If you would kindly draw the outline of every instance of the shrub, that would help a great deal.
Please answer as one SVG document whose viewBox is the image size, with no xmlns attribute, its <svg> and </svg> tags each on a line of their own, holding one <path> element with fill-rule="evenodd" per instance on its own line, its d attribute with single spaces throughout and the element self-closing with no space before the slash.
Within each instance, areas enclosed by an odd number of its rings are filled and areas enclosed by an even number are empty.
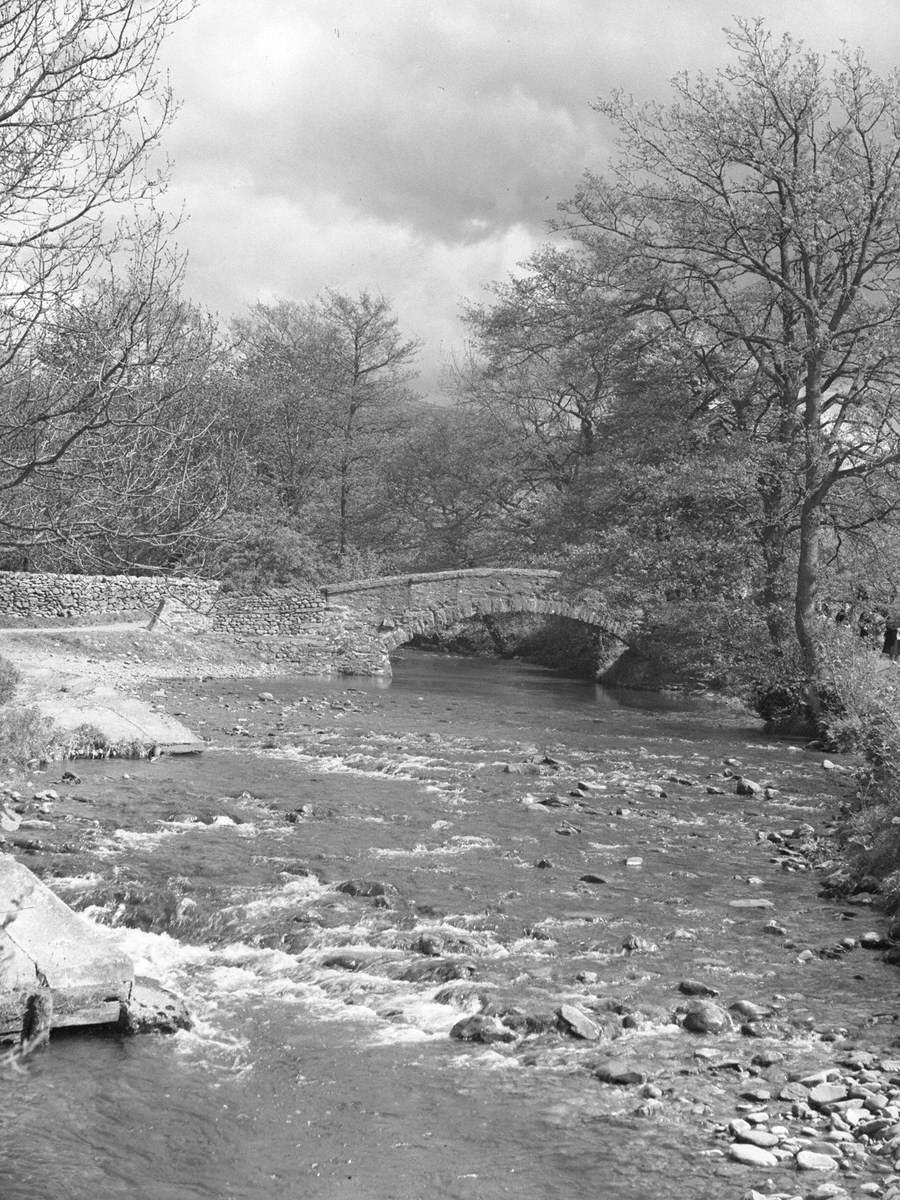
<svg viewBox="0 0 900 1200">
<path fill-rule="evenodd" d="M 0 656 L 0 705 L 8 703 L 12 698 L 20 678 L 19 672 L 9 660 Z"/>
<path fill-rule="evenodd" d="M 838 750 L 859 752 L 861 756 L 856 776 L 857 790 L 853 803 L 845 807 L 841 835 L 851 883 L 870 877 L 865 886 L 880 886 L 887 908 L 900 908 L 900 824 L 894 824 L 900 817 L 900 668 L 847 629 L 830 624 L 822 627 L 820 643 L 825 667 L 823 724 L 828 741 Z"/>
<path fill-rule="evenodd" d="M 22 768 L 35 761 L 44 763 L 60 755 L 60 732 L 51 720 L 43 715 L 34 706 L 0 709 L 0 764 Z"/>
</svg>

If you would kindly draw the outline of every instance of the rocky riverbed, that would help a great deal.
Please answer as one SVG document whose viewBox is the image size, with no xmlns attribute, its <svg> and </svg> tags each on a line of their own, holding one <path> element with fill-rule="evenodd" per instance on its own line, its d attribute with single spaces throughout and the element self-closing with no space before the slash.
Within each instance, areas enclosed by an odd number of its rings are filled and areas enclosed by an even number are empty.
<svg viewBox="0 0 900 1200">
<path fill-rule="evenodd" d="M 494 1197 L 514 1182 L 519 1196 L 614 1194 L 618 1196 L 900 1196 L 900 1050 L 892 944 L 872 893 L 837 894 L 832 819 L 853 778 L 845 763 L 785 742 L 769 742 L 734 714 L 604 696 L 528 668 L 412 658 L 389 689 L 301 681 L 148 681 L 145 694 L 209 740 L 206 754 L 190 762 L 70 764 L 33 777 L 5 794 L 8 848 L 150 960 L 188 999 L 208 1037 L 179 1034 L 171 1042 L 227 1088 L 233 1071 L 253 1070 L 271 1158 L 304 1163 L 315 1148 L 279 1133 L 285 1085 L 261 1027 L 248 1034 L 247 1014 L 262 1011 L 281 1045 L 302 1041 L 308 1086 L 334 1112 L 331 1087 L 307 1065 L 327 1046 L 328 1075 L 344 1094 L 389 1093 L 407 1133 L 441 1125 L 447 1146 L 399 1167 L 372 1143 L 371 1118 L 347 1115 L 318 1133 L 314 1195 L 336 1194 L 337 1167 L 321 1168 L 323 1146 L 337 1163 L 337 1134 L 368 1149 L 371 1196 L 418 1195 L 427 1178 L 447 1195 Z M 472 1103 L 473 1086 L 490 1106 L 496 1133 L 532 1166 L 524 1186 L 515 1162 L 493 1156 Z M 254 1153 L 233 1168 L 249 1195 L 268 1196 Z M 250 1039 L 227 1065 L 221 1048 Z M 223 1184 L 192 1181 L 204 1196 Z M 475 1181 L 454 1163 L 467 1154 Z"/>
</svg>

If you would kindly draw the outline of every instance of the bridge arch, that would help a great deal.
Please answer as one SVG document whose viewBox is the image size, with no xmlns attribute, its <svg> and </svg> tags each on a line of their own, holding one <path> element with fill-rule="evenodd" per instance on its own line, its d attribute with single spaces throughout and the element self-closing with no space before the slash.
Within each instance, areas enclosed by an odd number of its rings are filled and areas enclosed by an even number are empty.
<svg viewBox="0 0 900 1200">
<path fill-rule="evenodd" d="M 587 613 L 580 607 L 560 601 L 541 600 L 521 602 L 512 597 L 508 602 L 495 604 L 489 611 L 482 610 L 473 602 L 443 607 L 424 616 L 417 615 L 414 620 L 408 620 L 396 628 L 379 630 L 380 637 L 388 653 L 418 636 L 431 634 L 453 626 L 461 621 L 505 614 L 530 614 L 565 618 L 573 620 L 618 638 L 620 634 L 609 629 L 608 624 L 601 616 Z"/>
</svg>

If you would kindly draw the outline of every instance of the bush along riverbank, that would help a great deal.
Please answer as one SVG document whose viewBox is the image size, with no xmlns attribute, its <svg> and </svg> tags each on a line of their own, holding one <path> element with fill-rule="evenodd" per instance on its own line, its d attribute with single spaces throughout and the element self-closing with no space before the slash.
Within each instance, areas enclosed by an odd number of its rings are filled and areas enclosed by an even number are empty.
<svg viewBox="0 0 900 1200">
<path fill-rule="evenodd" d="M 827 631 L 827 694 L 830 700 L 823 718 L 824 736 L 835 749 L 856 755 L 856 791 L 841 805 L 837 832 L 841 867 L 828 881 L 833 894 L 869 893 L 877 897 L 877 902 L 890 917 L 900 912 L 900 670 L 895 661 L 873 649 L 847 631 Z M 900 938 L 900 926 L 894 921 L 890 930 Z"/>
</svg>

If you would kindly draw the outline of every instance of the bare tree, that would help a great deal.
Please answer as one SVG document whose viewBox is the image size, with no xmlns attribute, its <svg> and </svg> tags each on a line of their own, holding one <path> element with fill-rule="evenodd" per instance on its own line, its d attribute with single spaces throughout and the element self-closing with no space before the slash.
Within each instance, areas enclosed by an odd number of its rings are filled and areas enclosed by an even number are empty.
<svg viewBox="0 0 900 1200">
<path fill-rule="evenodd" d="M 166 248 L 167 228 L 152 203 L 165 184 L 164 164 L 152 160 L 173 111 L 172 92 L 158 70 L 158 51 L 167 32 L 191 8 L 191 0 L 11 0 L 0 7 L 0 492 L 7 517 L 19 504 L 9 497 L 40 473 L 54 470 L 82 437 L 110 426 L 126 393 L 133 394 L 138 377 L 171 352 L 170 337 L 160 316 L 160 296 L 175 296 L 180 276 L 179 262 Z"/>
<path fill-rule="evenodd" d="M 253 306 L 249 315 L 234 324 L 243 377 L 249 386 L 245 418 L 261 478 L 274 484 L 281 500 L 297 518 L 301 513 L 322 542 L 332 542 L 338 558 L 343 559 L 362 530 L 375 528 L 384 496 L 383 453 L 411 395 L 408 387 L 418 342 L 403 338 L 388 300 L 364 291 L 357 298 L 331 291 L 304 305 L 288 302 Z"/>
<path fill-rule="evenodd" d="M 831 66 L 788 36 L 776 41 L 760 22 L 740 22 L 729 36 L 735 62 L 714 77 L 679 75 L 673 82 L 677 102 L 669 106 L 639 105 L 618 95 L 598 106 L 621 130 L 621 148 L 609 180 L 589 175 L 568 208 L 567 225 L 582 242 L 611 244 L 623 255 L 633 278 L 646 285 L 646 305 L 663 315 L 707 363 L 717 363 L 709 399 L 734 426 L 757 440 L 763 462 L 754 465 L 777 553 L 785 553 L 788 532 L 795 532 L 794 627 L 816 707 L 817 649 L 814 631 L 828 504 L 843 483 L 877 476 L 900 458 L 900 80 L 876 76 L 859 54 L 842 49 Z"/>
</svg>

